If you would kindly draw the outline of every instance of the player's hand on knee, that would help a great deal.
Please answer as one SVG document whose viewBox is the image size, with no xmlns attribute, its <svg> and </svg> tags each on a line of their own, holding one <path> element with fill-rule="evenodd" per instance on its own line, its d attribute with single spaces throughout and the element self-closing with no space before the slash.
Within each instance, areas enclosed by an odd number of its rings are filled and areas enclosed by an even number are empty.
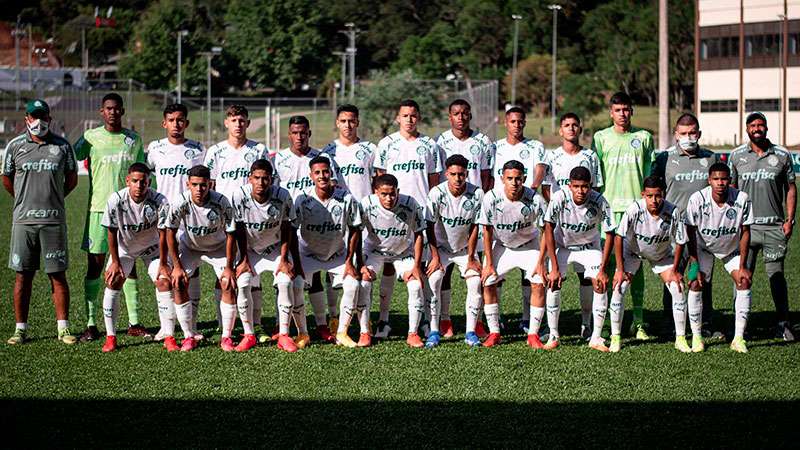
<svg viewBox="0 0 800 450">
<path fill-rule="evenodd" d="M 111 262 L 111 263 L 105 273 L 104 279 L 107 286 L 111 287 L 115 287 L 119 284 L 124 280 L 124 275 L 121 266 L 117 263 Z"/>
<path fill-rule="evenodd" d="M 188 277 L 185 272 L 181 267 L 177 266 L 173 268 L 171 277 L 173 286 L 176 289 L 181 289 L 188 286 L 189 281 Z"/>
<path fill-rule="evenodd" d="M 481 282 L 484 286 L 485 285 L 487 280 L 491 277 L 497 278 L 497 273 L 494 267 L 490 265 L 487 265 L 482 269 L 481 274 Z"/>
<path fill-rule="evenodd" d="M 254 275 L 255 275 L 255 272 L 250 264 L 248 260 L 245 259 L 237 265 L 235 271 L 235 275 L 237 279 L 243 274 L 248 272 Z"/>
<path fill-rule="evenodd" d="M 480 262 L 476 259 L 470 259 L 467 264 L 467 270 L 473 270 L 478 274 L 482 273 L 482 268 Z"/>
<path fill-rule="evenodd" d="M 630 275 L 622 270 L 616 270 L 613 279 L 612 283 L 613 289 L 618 290 L 623 283 L 630 280 Z"/>
<path fill-rule="evenodd" d="M 344 275 L 345 277 L 349 276 L 357 280 L 360 280 L 361 278 L 359 271 L 357 271 L 355 267 L 350 260 L 345 263 L 344 271 Z"/>
<path fill-rule="evenodd" d="M 606 290 L 607 286 L 609 280 L 607 275 L 604 271 L 600 271 L 597 275 L 594 280 L 595 290 L 597 292 L 603 292 Z"/>
<path fill-rule="evenodd" d="M 415 265 L 412 269 L 411 271 L 407 272 L 403 275 L 404 281 L 408 282 L 409 280 L 414 279 L 415 279 L 421 282 L 423 279 L 423 273 L 419 266 Z"/>
<path fill-rule="evenodd" d="M 236 290 L 236 282 L 234 272 L 230 267 L 226 267 L 223 271 L 219 279 L 220 283 L 220 287 L 224 290 Z"/>
<path fill-rule="evenodd" d="M 559 270 L 551 270 L 547 276 L 546 281 L 547 286 L 552 290 L 560 289 L 561 285 L 561 278 Z"/>
<path fill-rule="evenodd" d="M 748 269 L 744 268 L 737 271 L 737 278 L 736 280 L 737 288 L 742 289 L 749 289 L 751 285 L 752 275 Z"/>
<path fill-rule="evenodd" d="M 427 267 L 426 274 L 429 277 L 435 272 L 438 270 L 443 270 L 440 261 L 438 257 L 432 257 Z"/>
<path fill-rule="evenodd" d="M 678 287 L 679 292 L 683 292 L 683 287 L 684 279 L 683 275 L 679 272 L 673 269 L 671 270 L 667 277 L 667 283 L 674 282 Z"/>
<path fill-rule="evenodd" d="M 371 270 L 370 270 L 368 266 L 362 266 L 361 271 L 362 280 L 365 281 L 371 282 L 375 280 L 376 278 L 376 273 Z"/>
</svg>

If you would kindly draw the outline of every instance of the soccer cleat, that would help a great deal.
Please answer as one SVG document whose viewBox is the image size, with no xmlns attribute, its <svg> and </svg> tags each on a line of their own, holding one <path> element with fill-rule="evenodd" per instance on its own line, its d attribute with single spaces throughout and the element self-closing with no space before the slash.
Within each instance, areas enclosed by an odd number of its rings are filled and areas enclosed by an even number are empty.
<svg viewBox="0 0 800 450">
<path fill-rule="evenodd" d="M 228 352 L 232 351 L 236 348 L 235 347 L 231 338 L 229 337 L 223 337 L 220 342 L 220 346 L 223 351 Z"/>
<path fill-rule="evenodd" d="M 689 346 L 686 340 L 685 336 L 677 336 L 675 340 L 675 345 L 674 343 L 675 348 L 681 352 L 686 353 L 692 352 L 692 348 L 690 347 Z"/>
<path fill-rule="evenodd" d="M 291 337 L 286 334 L 279 334 L 277 340 L 277 348 L 286 352 L 291 353 L 297 352 L 298 348 L 294 341 Z"/>
<path fill-rule="evenodd" d="M 239 344 L 235 347 L 235 351 L 240 352 L 244 352 L 256 346 L 257 344 L 257 340 L 254 334 L 245 334 Z"/>
<path fill-rule="evenodd" d="M 163 329 L 159 329 L 159 331 L 153 336 L 153 340 L 157 342 L 162 342 L 167 336 Z"/>
<path fill-rule="evenodd" d="M 327 325 L 318 325 L 315 330 L 315 337 L 319 340 L 326 342 L 335 342 L 335 339 L 331 333 Z"/>
<path fill-rule="evenodd" d="M 92 325 L 87 327 L 81 334 L 79 337 L 80 342 L 84 342 L 93 341 L 99 339 L 100 333 L 96 326 Z"/>
<path fill-rule="evenodd" d="M 358 346 L 356 342 L 351 339 L 347 333 L 343 332 L 344 333 L 337 333 L 336 338 L 336 345 L 343 346 L 347 348 L 354 348 Z"/>
<path fill-rule="evenodd" d="M 269 341 L 271 337 L 265 330 L 261 324 L 255 324 L 254 329 L 254 333 L 256 338 L 259 343 L 263 344 Z"/>
<path fill-rule="evenodd" d="M 477 347 L 481 346 L 480 338 L 477 335 L 474 331 L 466 333 L 465 337 L 464 342 L 471 347 Z"/>
<path fill-rule="evenodd" d="M 391 327 L 388 322 L 384 321 L 379 321 L 376 326 L 376 331 L 374 335 L 375 339 L 386 339 L 390 335 Z"/>
<path fill-rule="evenodd" d="M 592 327 L 584 325 L 581 325 L 581 338 L 586 340 L 587 342 L 591 340 L 592 331 Z"/>
<path fill-rule="evenodd" d="M 635 326 L 635 338 L 638 340 L 646 341 L 651 339 L 651 338 L 647 332 L 646 333 L 645 326 L 642 324 L 638 324 L 636 325 Z"/>
<path fill-rule="evenodd" d="M 539 337 L 537 334 L 528 334 L 527 339 L 527 345 L 532 348 L 538 350 L 544 349 L 544 346 Z"/>
<path fill-rule="evenodd" d="M 27 334 L 26 330 L 19 329 L 15 329 L 14 333 L 7 341 L 8 345 L 13 345 L 20 344 L 24 343 L 28 341 Z"/>
<path fill-rule="evenodd" d="M 67 328 L 58 331 L 58 340 L 65 344 L 70 345 L 74 344 L 79 340 L 75 336 L 71 334 L 70 330 Z"/>
<path fill-rule="evenodd" d="M 616 353 L 620 351 L 621 349 L 621 336 L 619 335 L 612 335 L 610 338 L 610 344 L 608 350 L 611 352 Z"/>
<path fill-rule="evenodd" d="M 594 338 L 590 339 L 588 346 L 592 349 L 602 352 L 609 352 L 610 350 L 606 345 L 603 338 L 601 337 L 597 337 L 599 338 Z"/>
<path fill-rule="evenodd" d="M 407 337 L 406 344 L 413 348 L 422 348 L 424 345 L 418 333 L 409 333 Z"/>
<path fill-rule="evenodd" d="M 489 334 L 486 330 L 484 326 L 482 320 L 481 322 L 480 320 L 476 322 L 475 331 L 479 338 L 483 339 L 489 336 Z"/>
<path fill-rule="evenodd" d="M 368 333 L 361 333 L 359 337 L 359 340 L 357 344 L 358 347 L 367 347 L 371 346 L 372 336 Z"/>
<path fill-rule="evenodd" d="M 789 322 L 784 321 L 778 323 L 776 332 L 776 336 L 778 339 L 782 339 L 786 342 L 793 342 L 795 339 L 794 335 L 792 332 Z"/>
<path fill-rule="evenodd" d="M 188 352 L 196 348 L 198 344 L 197 345 L 197 340 L 191 337 L 188 337 L 183 339 L 182 344 L 180 350 L 182 352 Z"/>
<path fill-rule="evenodd" d="M 107 353 L 112 352 L 117 349 L 116 340 L 116 336 L 107 336 L 104 344 L 102 348 L 102 352 Z"/>
<path fill-rule="evenodd" d="M 172 336 L 165 336 L 163 340 L 163 346 L 168 352 L 172 352 L 177 351 L 181 349 L 177 344 L 176 339 Z"/>
<path fill-rule="evenodd" d="M 433 348 L 439 345 L 441 338 L 441 336 L 439 332 L 435 331 L 431 331 L 431 333 L 429 334 L 425 343 L 425 347 L 428 348 Z"/>
<path fill-rule="evenodd" d="M 205 338 L 205 337 L 202 333 L 196 332 L 193 335 L 193 339 L 198 342 L 204 340 Z"/>
<path fill-rule="evenodd" d="M 454 337 L 454 332 L 452 322 L 451 320 L 440 320 L 440 333 L 443 338 L 448 339 Z"/>
<path fill-rule="evenodd" d="M 492 347 L 497 345 L 501 343 L 502 339 L 500 333 L 490 333 L 487 337 L 483 344 L 484 347 Z"/>
<path fill-rule="evenodd" d="M 142 337 L 146 339 L 151 338 L 152 340 L 152 335 L 148 332 L 146 328 L 139 324 L 134 325 L 129 325 L 127 332 L 127 336 L 138 337 Z"/>
<path fill-rule="evenodd" d="M 278 339 L 280 335 L 279 327 L 277 325 L 273 328 L 272 333 L 270 339 L 273 341 L 279 340 Z"/>
<path fill-rule="evenodd" d="M 559 346 L 560 345 L 560 341 L 559 337 L 551 335 L 550 336 L 546 344 L 545 343 L 543 349 L 546 350 L 553 350 Z"/>
<path fill-rule="evenodd" d="M 526 321 L 521 319 L 519 323 L 519 328 L 521 332 L 521 333 L 526 335 L 529 334 L 529 321 Z"/>
<path fill-rule="evenodd" d="M 338 330 L 339 320 L 339 319 L 335 317 L 331 317 L 328 322 L 328 326 L 329 330 Z"/>
<path fill-rule="evenodd" d="M 746 344 L 746 342 L 743 337 L 739 336 L 740 337 L 734 337 L 730 345 L 731 350 L 735 351 L 739 353 L 747 353 L 748 351 Z"/>
<path fill-rule="evenodd" d="M 703 352 L 705 348 L 704 342 L 702 336 L 700 335 L 695 334 L 692 338 L 692 344 L 691 348 L 692 352 L 696 353 Z"/>
<path fill-rule="evenodd" d="M 311 341 L 310 336 L 305 333 L 301 333 L 296 336 L 294 340 L 294 341 L 298 349 L 303 349 L 309 345 Z"/>
</svg>

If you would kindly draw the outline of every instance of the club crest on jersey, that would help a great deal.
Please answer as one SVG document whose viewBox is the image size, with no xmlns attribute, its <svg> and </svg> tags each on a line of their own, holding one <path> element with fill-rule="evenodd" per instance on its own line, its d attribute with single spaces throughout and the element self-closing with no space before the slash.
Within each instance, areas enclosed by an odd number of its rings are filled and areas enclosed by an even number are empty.
<svg viewBox="0 0 800 450">
<path fill-rule="evenodd" d="M 402 211 L 396 214 L 399 220 L 404 222 L 406 221 L 408 217 L 406 212 Z"/>
<path fill-rule="evenodd" d="M 12 261 L 13 265 L 17 266 L 20 264 L 21 260 L 21 258 L 19 254 L 15 253 L 12 256 Z"/>
<path fill-rule="evenodd" d="M 727 218 L 732 220 L 733 219 L 736 217 L 736 211 L 733 209 L 728 209 L 725 214 Z"/>
<path fill-rule="evenodd" d="M 636 138 L 635 138 L 630 141 L 631 148 L 637 149 L 640 148 L 642 143 L 640 139 Z"/>
<path fill-rule="evenodd" d="M 524 160 L 524 159 L 528 159 L 530 156 L 530 152 L 527 148 L 523 148 L 519 153 L 520 158 Z"/>
<path fill-rule="evenodd" d="M 279 210 L 278 209 L 275 205 L 271 204 L 270 204 L 267 209 L 267 214 L 271 217 L 275 217 L 279 214 Z"/>
<path fill-rule="evenodd" d="M 209 221 L 216 221 L 219 217 L 218 213 L 213 210 L 212 210 L 208 212 L 207 217 Z"/>
<path fill-rule="evenodd" d="M 582 167 L 589 169 L 591 169 L 591 164 L 586 160 L 582 160 L 581 162 L 580 160 L 579 166 Z"/>
<path fill-rule="evenodd" d="M 150 221 L 154 218 L 156 214 L 155 211 L 151 205 L 147 204 L 145 204 L 143 208 L 143 214 L 146 220 Z"/>
<path fill-rule="evenodd" d="M 770 166 L 775 167 L 778 163 L 779 161 L 777 157 L 773 155 L 769 157 L 768 157 L 767 161 Z"/>
<path fill-rule="evenodd" d="M 527 205 L 523 205 L 521 209 L 521 214 L 525 216 L 526 216 L 530 215 L 531 211 L 531 208 Z"/>
<path fill-rule="evenodd" d="M 356 159 L 361 160 L 363 160 L 366 156 L 366 151 L 362 149 L 360 149 L 356 151 L 355 155 Z"/>
<path fill-rule="evenodd" d="M 416 148 L 416 152 L 419 156 L 423 156 L 426 154 L 427 150 L 427 148 L 423 146 L 419 146 Z"/>
<path fill-rule="evenodd" d="M 701 159 L 699 162 L 699 164 L 703 167 L 707 167 L 708 165 L 708 161 L 705 159 Z"/>
<path fill-rule="evenodd" d="M 343 210 L 341 206 L 339 205 L 334 205 L 332 209 L 331 210 L 332 215 L 336 217 L 337 218 L 341 217 Z"/>
<path fill-rule="evenodd" d="M 193 159 L 199 152 L 198 150 L 190 148 L 189 148 L 184 151 L 184 157 L 188 159 Z"/>
<path fill-rule="evenodd" d="M 469 211 L 471 211 L 475 206 L 475 202 L 471 200 L 467 199 L 468 200 L 465 200 L 462 206 L 464 210 Z"/>
<path fill-rule="evenodd" d="M 129 136 L 126 136 L 124 139 L 124 144 L 129 147 L 133 146 L 135 140 Z"/>
<path fill-rule="evenodd" d="M 589 207 L 586 211 L 586 215 L 588 219 L 594 218 L 597 214 L 597 210 L 593 207 Z"/>
<path fill-rule="evenodd" d="M 670 229 L 671 225 L 670 223 L 666 221 L 662 221 L 662 222 L 660 225 L 661 230 L 663 231 L 667 231 Z"/>
<path fill-rule="evenodd" d="M 246 154 L 245 152 L 244 158 L 246 162 L 251 163 L 255 161 L 256 157 L 256 155 L 255 154 L 251 152 L 247 152 Z"/>
<path fill-rule="evenodd" d="M 479 145 L 475 144 L 469 147 L 471 148 L 469 149 L 470 153 L 474 156 L 478 156 L 480 154 L 481 150 Z"/>
<path fill-rule="evenodd" d="M 49 149 L 49 153 L 53 156 L 55 156 L 59 154 L 60 150 L 60 148 L 55 146 L 51 146 Z"/>
</svg>

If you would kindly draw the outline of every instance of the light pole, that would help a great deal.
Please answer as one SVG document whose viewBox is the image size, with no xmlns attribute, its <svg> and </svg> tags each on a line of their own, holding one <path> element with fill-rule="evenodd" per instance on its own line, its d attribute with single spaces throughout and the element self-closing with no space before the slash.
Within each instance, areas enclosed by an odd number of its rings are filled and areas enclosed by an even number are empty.
<svg viewBox="0 0 800 450">
<path fill-rule="evenodd" d="M 206 136 L 206 144 L 210 146 L 211 140 L 211 68 L 212 70 L 211 61 L 213 56 L 221 54 L 223 48 L 216 46 L 211 48 L 211 50 L 206 52 L 199 52 L 199 55 L 207 57 L 207 103 L 206 107 L 207 111 Z"/>
<path fill-rule="evenodd" d="M 348 53 L 344 52 L 334 51 L 333 55 L 341 57 L 341 71 L 340 94 L 343 100 L 345 96 L 345 92 L 347 64 L 347 57 Z"/>
<path fill-rule="evenodd" d="M 182 77 L 181 79 L 182 71 L 182 40 L 183 36 L 186 36 L 190 33 L 186 30 L 181 30 L 177 32 L 177 103 L 181 103 L 182 93 Z"/>
<path fill-rule="evenodd" d="M 668 29 L 668 0 L 659 0 L 659 28 L 658 32 L 659 52 L 658 69 L 659 123 L 659 148 L 664 149 L 670 146 L 671 138 L 669 119 L 669 52 Z"/>
<path fill-rule="evenodd" d="M 355 24 L 351 22 L 345 24 L 346 30 L 340 30 L 339 33 L 345 34 L 348 38 L 348 46 L 346 50 L 347 56 L 349 57 L 350 83 L 350 100 L 352 103 L 355 90 L 355 56 L 357 51 L 356 44 L 356 35 L 360 33 L 361 30 L 355 28 Z"/>
<path fill-rule="evenodd" d="M 551 82 L 551 130 L 555 133 L 556 125 L 556 114 L 557 82 L 556 78 L 557 60 L 557 25 L 558 11 L 563 8 L 557 4 L 550 4 L 547 8 L 552 10 L 553 14 L 552 46 Z"/>
<path fill-rule="evenodd" d="M 521 15 L 514 14 L 511 16 L 514 21 L 513 48 L 512 76 L 511 100 L 511 104 L 514 105 L 516 100 L 516 90 L 517 68 L 517 64 L 518 42 L 519 20 L 523 19 Z"/>
</svg>

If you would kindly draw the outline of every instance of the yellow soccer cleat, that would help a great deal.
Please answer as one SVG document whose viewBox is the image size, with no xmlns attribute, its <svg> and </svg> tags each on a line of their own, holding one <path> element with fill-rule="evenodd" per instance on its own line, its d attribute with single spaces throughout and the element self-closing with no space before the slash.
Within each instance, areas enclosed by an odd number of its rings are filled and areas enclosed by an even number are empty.
<svg viewBox="0 0 800 450">
<path fill-rule="evenodd" d="M 359 345 L 351 339 L 347 333 L 336 333 L 336 345 L 343 346 L 349 348 L 355 348 Z"/>
<path fill-rule="evenodd" d="M 621 349 L 621 336 L 619 335 L 612 335 L 610 338 L 610 342 L 609 351 L 615 353 L 619 352 Z"/>
<path fill-rule="evenodd" d="M 701 335 L 699 334 L 695 334 L 692 338 L 692 346 L 691 348 L 692 352 L 697 353 L 704 352 L 705 348 L 704 342 Z"/>
<path fill-rule="evenodd" d="M 739 353 L 747 353 L 748 351 L 746 344 L 746 342 L 743 337 L 739 336 L 734 338 L 730 345 L 731 349 Z"/>
<path fill-rule="evenodd" d="M 692 352 L 692 348 L 690 347 L 689 346 L 686 340 L 685 336 L 677 336 L 674 345 L 677 350 L 681 352 L 686 353 Z"/>
<path fill-rule="evenodd" d="M 303 349 L 307 347 L 310 343 L 311 340 L 309 335 L 306 333 L 300 333 L 295 339 L 295 343 L 298 349 Z"/>
</svg>

